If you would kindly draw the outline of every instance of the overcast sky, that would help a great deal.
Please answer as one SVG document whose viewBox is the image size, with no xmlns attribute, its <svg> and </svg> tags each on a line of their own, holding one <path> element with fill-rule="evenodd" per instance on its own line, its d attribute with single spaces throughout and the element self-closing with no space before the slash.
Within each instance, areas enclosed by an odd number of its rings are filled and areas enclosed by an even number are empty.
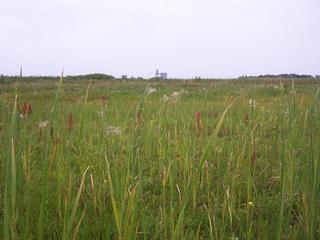
<svg viewBox="0 0 320 240">
<path fill-rule="evenodd" d="M 236 77 L 244 74 L 248 75 L 290 73 L 320 74 L 320 0 L 314 0 L 0 0 L 0 74 L 19 75 L 19 68 L 22 64 L 24 75 L 59 75 L 64 67 L 66 75 L 93 73 L 107 73 L 116 76 L 126 75 L 148 77 L 153 76 L 157 68 L 161 72 L 168 72 L 169 77 Z"/>
</svg>

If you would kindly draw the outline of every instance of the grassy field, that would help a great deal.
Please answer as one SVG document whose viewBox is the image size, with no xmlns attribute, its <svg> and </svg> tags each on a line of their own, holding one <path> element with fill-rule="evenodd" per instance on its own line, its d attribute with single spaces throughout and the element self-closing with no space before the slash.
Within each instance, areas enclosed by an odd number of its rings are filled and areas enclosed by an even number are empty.
<svg viewBox="0 0 320 240">
<path fill-rule="evenodd" d="M 317 81 L 211 81 L 106 81 L 102 82 L 85 80 L 68 82 L 62 79 L 58 81 L 35 81 L 0 84 L 0 161 L 1 239 L 206 239 L 320 239 L 320 194 L 319 190 L 320 152 L 320 111 L 318 85 Z"/>
</svg>

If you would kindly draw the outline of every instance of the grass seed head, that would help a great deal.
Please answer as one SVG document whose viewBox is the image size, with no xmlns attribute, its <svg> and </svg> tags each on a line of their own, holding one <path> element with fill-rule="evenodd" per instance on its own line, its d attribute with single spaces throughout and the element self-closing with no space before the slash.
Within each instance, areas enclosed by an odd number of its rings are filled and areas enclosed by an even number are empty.
<svg viewBox="0 0 320 240">
<path fill-rule="evenodd" d="M 74 122 L 73 115 L 71 112 L 68 117 L 67 123 L 67 127 L 69 131 L 71 131 L 74 125 Z"/>
<path fill-rule="evenodd" d="M 31 103 L 27 102 L 25 103 L 23 103 L 22 107 L 22 111 L 20 116 L 25 117 L 29 116 L 32 112 L 32 107 Z"/>
</svg>

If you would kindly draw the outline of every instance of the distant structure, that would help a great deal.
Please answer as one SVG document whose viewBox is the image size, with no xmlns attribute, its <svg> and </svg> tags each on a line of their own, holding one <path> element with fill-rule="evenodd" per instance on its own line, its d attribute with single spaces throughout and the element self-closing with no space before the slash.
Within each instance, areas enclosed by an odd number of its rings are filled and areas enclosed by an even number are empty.
<svg viewBox="0 0 320 240">
<path fill-rule="evenodd" d="M 155 78 L 167 79 L 167 73 L 165 72 L 159 72 L 159 70 L 157 69 L 155 74 Z"/>
<path fill-rule="evenodd" d="M 160 72 L 160 78 L 163 79 L 167 79 L 167 73 L 166 72 L 162 72 L 161 74 Z"/>
<path fill-rule="evenodd" d="M 22 66 L 20 66 L 20 75 L 19 75 L 22 79 L 23 75 L 22 70 Z"/>
<path fill-rule="evenodd" d="M 127 75 L 123 75 L 122 74 L 121 79 L 127 79 L 128 78 Z"/>
<path fill-rule="evenodd" d="M 159 76 L 159 72 L 157 68 L 155 75 L 155 78 L 159 78 L 160 74 Z"/>
</svg>

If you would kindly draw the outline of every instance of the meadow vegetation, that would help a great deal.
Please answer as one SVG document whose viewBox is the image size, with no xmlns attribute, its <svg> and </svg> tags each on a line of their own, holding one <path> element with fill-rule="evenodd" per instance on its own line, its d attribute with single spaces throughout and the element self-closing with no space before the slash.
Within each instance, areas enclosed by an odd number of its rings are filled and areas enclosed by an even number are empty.
<svg viewBox="0 0 320 240">
<path fill-rule="evenodd" d="M 126 80 L 90 81 L 86 79 L 66 81 L 62 78 L 55 81 L 19 81 L 0 84 L 0 209 L 1 239 L 213 239 L 320 239 L 320 194 L 319 190 L 320 152 L 320 113 L 318 81 L 286 80 L 186 81 L 138 81 Z"/>
</svg>

